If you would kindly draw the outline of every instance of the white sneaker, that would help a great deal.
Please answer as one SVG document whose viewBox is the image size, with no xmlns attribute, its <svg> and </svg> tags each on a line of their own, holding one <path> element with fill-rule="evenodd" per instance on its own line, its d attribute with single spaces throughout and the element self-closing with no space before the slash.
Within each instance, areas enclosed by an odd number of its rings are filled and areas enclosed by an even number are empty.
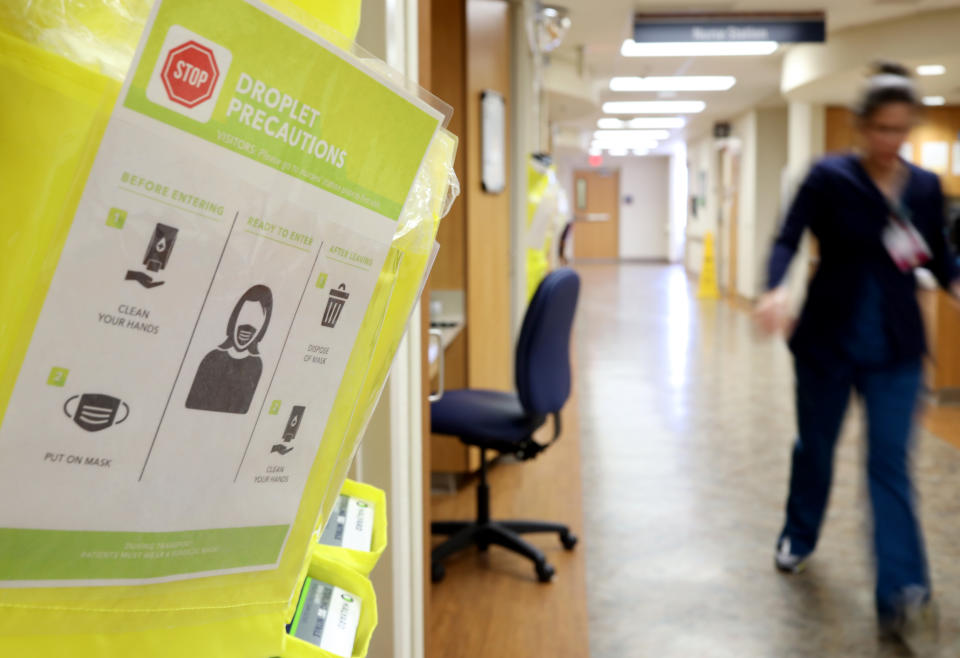
<svg viewBox="0 0 960 658">
<path fill-rule="evenodd" d="M 791 541 L 789 537 L 784 537 L 781 541 L 775 556 L 775 565 L 778 570 L 784 573 L 793 574 L 798 574 L 804 571 L 809 560 L 810 554 L 802 555 L 796 555 L 791 552 Z"/>
</svg>

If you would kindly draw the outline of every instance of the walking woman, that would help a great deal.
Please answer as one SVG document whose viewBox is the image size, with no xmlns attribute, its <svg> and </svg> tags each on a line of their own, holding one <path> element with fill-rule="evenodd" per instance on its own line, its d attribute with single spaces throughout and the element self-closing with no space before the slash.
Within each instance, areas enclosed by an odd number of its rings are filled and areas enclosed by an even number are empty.
<svg viewBox="0 0 960 658">
<path fill-rule="evenodd" d="M 794 447 L 785 525 L 779 539 L 775 561 L 781 572 L 800 573 L 816 546 L 830 491 L 835 446 L 851 393 L 854 389 L 865 402 L 868 431 L 868 481 L 874 521 L 873 536 L 877 569 L 876 603 L 881 629 L 913 648 L 931 637 L 936 621 L 931 602 L 931 585 L 909 471 L 911 436 L 922 380 L 922 360 L 926 350 L 924 326 L 916 297 L 915 267 L 929 268 L 943 287 L 960 297 L 960 271 L 945 238 L 944 199 L 937 176 L 903 161 L 898 154 L 920 111 L 917 91 L 904 67 L 883 63 L 869 79 L 855 109 L 861 145 L 859 152 L 825 158 L 812 168 L 790 208 L 769 262 L 769 290 L 758 303 L 757 320 L 770 333 L 784 331 L 791 322 L 784 278 L 805 230 L 810 229 L 819 243 L 819 264 L 809 287 L 806 303 L 789 343 L 795 363 L 798 436 Z"/>
</svg>

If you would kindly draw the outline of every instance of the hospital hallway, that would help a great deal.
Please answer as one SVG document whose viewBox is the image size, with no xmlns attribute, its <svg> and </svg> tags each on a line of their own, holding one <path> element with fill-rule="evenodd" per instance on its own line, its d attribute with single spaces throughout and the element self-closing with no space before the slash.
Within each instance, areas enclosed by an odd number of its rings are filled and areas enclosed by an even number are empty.
<svg viewBox="0 0 960 658">
<path fill-rule="evenodd" d="M 863 463 L 864 451 L 858 405 L 852 405 L 838 448 L 834 487 L 821 542 L 805 574 L 783 577 L 773 567 L 774 543 L 781 527 L 794 428 L 791 359 L 785 344 L 755 335 L 749 310 L 726 301 L 696 300 L 696 284 L 680 266 L 642 264 L 577 264 L 583 283 L 576 330 L 575 350 L 584 497 L 583 547 L 585 551 L 591 658 L 749 658 L 902 656 L 901 649 L 878 643 L 874 613 L 872 560 L 868 542 L 870 522 Z M 960 458 L 956 407 L 928 413 L 924 425 L 952 429 L 954 436 L 920 430 L 916 473 L 935 593 L 940 606 L 943 656 L 960 656 L 960 522 Z"/>
</svg>

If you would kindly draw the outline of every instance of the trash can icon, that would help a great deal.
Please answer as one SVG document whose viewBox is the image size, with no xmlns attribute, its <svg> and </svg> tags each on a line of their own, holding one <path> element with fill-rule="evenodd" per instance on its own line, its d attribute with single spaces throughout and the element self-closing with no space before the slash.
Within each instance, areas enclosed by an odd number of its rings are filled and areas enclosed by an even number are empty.
<svg viewBox="0 0 960 658">
<path fill-rule="evenodd" d="M 345 303 L 349 297 L 345 284 L 340 284 L 337 289 L 331 289 L 330 294 L 322 321 L 323 326 L 331 328 L 335 327 Z"/>
</svg>

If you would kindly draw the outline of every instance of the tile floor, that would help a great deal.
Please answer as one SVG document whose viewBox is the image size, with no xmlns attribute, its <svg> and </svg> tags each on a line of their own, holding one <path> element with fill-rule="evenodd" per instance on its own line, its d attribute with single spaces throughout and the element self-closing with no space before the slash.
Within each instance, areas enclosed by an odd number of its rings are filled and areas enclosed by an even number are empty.
<svg viewBox="0 0 960 658">
<path fill-rule="evenodd" d="M 772 568 L 773 544 L 780 528 L 794 425 L 791 364 L 785 345 L 754 336 L 749 316 L 723 302 L 699 302 L 693 298 L 691 284 L 682 268 L 644 265 L 586 265 L 578 268 L 584 281 L 576 335 L 585 516 L 582 547 L 586 550 L 591 658 L 769 658 L 898 656 L 906 654 L 876 642 L 861 433 L 857 413 L 850 414 L 840 445 L 832 500 L 821 544 L 807 573 L 789 579 Z M 935 588 L 941 607 L 945 657 L 960 655 L 960 451 L 926 432 L 920 432 L 916 464 Z"/>
</svg>

